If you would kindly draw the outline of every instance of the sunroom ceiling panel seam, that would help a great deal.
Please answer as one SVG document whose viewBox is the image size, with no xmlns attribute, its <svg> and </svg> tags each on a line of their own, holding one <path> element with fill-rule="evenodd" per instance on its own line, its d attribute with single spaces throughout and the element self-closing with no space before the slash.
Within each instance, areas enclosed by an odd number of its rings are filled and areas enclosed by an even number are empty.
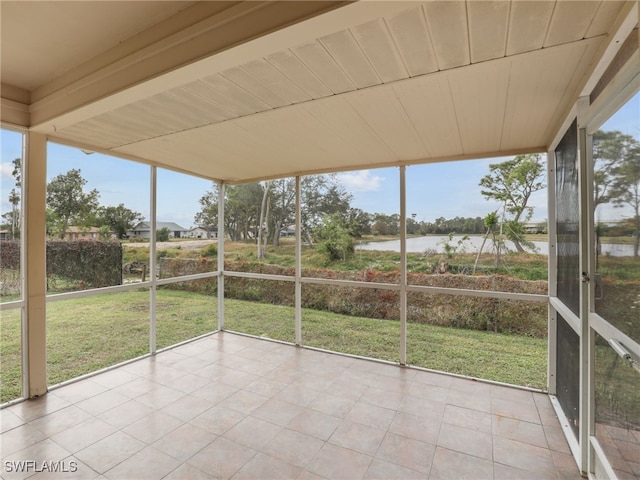
<svg viewBox="0 0 640 480">
<path fill-rule="evenodd" d="M 379 19 L 353 28 L 352 32 L 364 54 L 375 70 L 382 83 L 386 83 L 410 77 L 392 35 L 384 19 Z"/>
<path fill-rule="evenodd" d="M 513 2 L 511 6 L 508 33 L 508 39 L 506 49 L 506 55 L 509 56 L 537 50 L 543 47 L 554 8 L 554 2 Z"/>
<path fill-rule="evenodd" d="M 332 97 L 320 102 L 314 102 L 303 104 L 306 110 L 319 122 L 335 135 L 343 139 L 346 143 L 350 144 L 357 153 L 356 157 L 361 164 L 366 158 L 373 162 L 385 161 L 392 153 L 388 146 L 382 142 L 367 124 L 362 122 L 360 117 L 347 101 L 340 97 Z"/>
<path fill-rule="evenodd" d="M 394 89 L 420 136 L 421 140 L 432 156 L 439 157 L 451 155 L 462 152 L 462 147 L 457 131 L 454 108 L 448 90 L 448 82 L 443 74 L 431 77 L 421 77 L 420 81 L 408 82 L 395 86 Z"/>
<path fill-rule="evenodd" d="M 357 89 L 367 88 L 376 85 L 380 85 L 382 82 L 366 56 L 358 44 L 350 30 L 344 30 L 318 39 L 319 43 L 323 46 L 335 62 L 348 78 L 350 78 Z"/>
<path fill-rule="evenodd" d="M 425 4 L 426 19 L 433 43 L 439 68 L 439 70 L 446 70 L 471 64 L 469 45 L 469 33 L 465 2 L 433 2 Z"/>
<path fill-rule="evenodd" d="M 471 63 L 476 63 L 498 58 L 502 57 L 506 55 L 506 50 L 507 36 L 511 3 L 507 2 L 468 2 L 468 15 Z"/>
<path fill-rule="evenodd" d="M 463 152 L 476 151 L 490 151 L 500 144 L 501 136 L 504 126 L 504 116 L 507 100 L 507 95 L 510 78 L 511 62 L 507 61 L 478 64 L 470 71 L 466 72 L 459 70 L 453 71 L 449 77 L 449 82 L 452 93 L 452 102 L 457 113 L 456 117 L 460 130 L 460 135 Z"/>
<path fill-rule="evenodd" d="M 318 41 L 314 41 L 292 48 L 295 55 L 331 90 L 333 94 L 338 94 L 356 90 L 356 87 L 350 78 L 345 73 L 326 50 Z"/>
<path fill-rule="evenodd" d="M 399 52 L 407 68 L 408 75 L 412 77 L 435 72 L 439 70 L 436 56 L 427 25 L 424 11 L 422 5 L 387 20 L 387 24 L 395 42 L 398 47 Z"/>
<path fill-rule="evenodd" d="M 288 104 L 295 104 L 311 100 L 311 97 L 298 87 L 295 83 L 291 81 L 287 75 L 276 68 L 265 59 L 260 59 L 242 65 L 242 68 L 247 71 L 260 81 L 265 87 L 277 93 L 280 97 L 285 99 Z"/>
<path fill-rule="evenodd" d="M 312 99 L 323 98 L 334 94 L 321 79 L 290 50 L 285 50 L 265 57 L 276 68 L 287 75 L 289 79 L 308 95 Z"/>
<path fill-rule="evenodd" d="M 272 108 L 279 108 L 290 104 L 291 102 L 287 100 L 282 96 L 278 95 L 274 89 L 264 83 L 261 79 L 257 78 L 243 66 L 238 66 L 221 72 L 220 75 L 229 81 L 234 83 L 260 99 Z"/>
<path fill-rule="evenodd" d="M 567 1 L 563 2 L 556 2 L 555 8 L 549 24 L 549 28 L 543 47 L 548 47 L 576 41 L 585 38 L 588 30 L 592 23 L 593 18 L 597 11 L 599 6 L 599 2 L 591 1 Z"/>
</svg>

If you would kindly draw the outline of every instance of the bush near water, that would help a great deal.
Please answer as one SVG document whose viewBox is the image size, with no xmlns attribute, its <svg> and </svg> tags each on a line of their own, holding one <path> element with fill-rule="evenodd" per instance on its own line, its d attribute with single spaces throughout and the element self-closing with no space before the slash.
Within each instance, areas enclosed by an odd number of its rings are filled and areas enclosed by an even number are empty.
<svg viewBox="0 0 640 480">
<path fill-rule="evenodd" d="M 526 335 L 542 338 L 547 336 L 547 304 L 472 296 L 408 292 L 408 322 Z M 302 307 L 350 315 L 386 320 L 399 320 L 400 304 L 400 292 L 383 289 L 329 285 L 302 284 Z M 408 273 L 408 284 L 444 288 L 525 293 L 547 295 L 547 282 L 516 279 L 504 276 L 471 276 L 467 275 Z M 225 276 L 225 297 L 278 305 L 294 306 L 294 282 Z M 303 268 L 302 277 L 394 284 L 399 284 L 399 272 L 383 272 L 368 270 L 358 272 Z M 195 259 L 161 258 L 159 275 L 164 278 L 215 271 L 217 267 L 216 261 L 207 258 Z M 295 268 L 240 260 L 225 262 L 225 271 L 247 272 L 294 277 Z M 217 292 L 217 278 L 210 278 L 172 284 L 169 288 L 212 294 Z"/>
</svg>

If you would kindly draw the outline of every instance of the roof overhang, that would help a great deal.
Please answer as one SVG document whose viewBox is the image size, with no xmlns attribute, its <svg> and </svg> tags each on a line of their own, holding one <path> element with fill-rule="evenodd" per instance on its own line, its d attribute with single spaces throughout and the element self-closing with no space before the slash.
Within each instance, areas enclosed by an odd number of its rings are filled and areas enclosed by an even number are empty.
<svg viewBox="0 0 640 480">
<path fill-rule="evenodd" d="M 46 134 L 50 140 L 232 183 L 302 174 L 546 151 L 579 97 L 587 95 L 621 43 L 637 25 L 638 9 L 636 1 L 498 1 L 222 2 L 143 1 L 139 2 L 28 2 L 1 1 L 2 122 Z"/>
</svg>

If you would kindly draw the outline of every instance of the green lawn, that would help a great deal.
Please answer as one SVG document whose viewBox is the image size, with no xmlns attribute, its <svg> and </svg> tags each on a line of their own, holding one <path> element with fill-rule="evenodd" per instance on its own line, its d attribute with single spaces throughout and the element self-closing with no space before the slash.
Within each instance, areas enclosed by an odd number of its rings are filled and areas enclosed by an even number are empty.
<svg viewBox="0 0 640 480">
<path fill-rule="evenodd" d="M 149 329 L 149 295 L 145 290 L 101 295 L 57 302 L 48 303 L 48 383 L 52 385 L 147 353 Z M 414 365 L 503 382 L 540 388 L 546 388 L 546 340 L 527 337 L 431 326 L 420 324 L 408 324 L 408 361 Z M 396 321 L 368 319 L 305 309 L 303 313 L 303 344 L 346 353 L 394 361 L 398 361 L 399 325 Z M 157 315 L 157 346 L 161 348 L 215 330 L 217 326 L 217 303 L 215 297 L 189 292 L 161 289 L 158 294 Z M 294 308 L 227 299 L 225 303 L 225 329 L 294 342 Z M 17 311 L 4 311 L 1 318 L 0 346 L 2 403 L 20 395 L 20 320 Z"/>
</svg>

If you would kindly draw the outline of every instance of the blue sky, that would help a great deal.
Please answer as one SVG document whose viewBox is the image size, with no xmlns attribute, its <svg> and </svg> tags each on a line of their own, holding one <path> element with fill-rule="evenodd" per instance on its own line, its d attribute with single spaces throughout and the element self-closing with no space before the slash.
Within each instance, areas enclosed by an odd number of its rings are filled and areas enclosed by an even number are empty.
<svg viewBox="0 0 640 480">
<path fill-rule="evenodd" d="M 416 214 L 417 221 L 432 221 L 438 217 L 452 218 L 456 216 L 467 217 L 484 216 L 498 206 L 485 200 L 480 193 L 479 180 L 489 172 L 489 165 L 505 159 L 493 158 L 407 167 L 407 214 Z M 73 168 L 78 168 L 87 181 L 86 190 L 96 188 L 100 193 L 100 204 L 117 206 L 120 202 L 149 218 L 149 166 L 99 154 L 88 155 L 77 149 L 49 143 L 47 174 L 48 180 Z M 338 178 L 353 196 L 352 206 L 371 213 L 399 214 L 399 172 L 397 168 L 386 168 L 341 173 Z M 193 226 L 193 218 L 199 209 L 198 201 L 211 186 L 210 181 L 158 168 L 158 221 L 174 221 L 187 228 Z M 13 159 L 21 156 L 21 135 L 3 129 L 0 138 L 0 209 L 2 213 L 9 211 L 8 195 L 14 183 L 11 173 Z M 603 125 L 602 129 L 619 130 L 640 139 L 640 92 Z M 535 194 L 530 203 L 535 209 L 533 219 L 539 221 L 546 219 L 546 190 Z"/>
</svg>

